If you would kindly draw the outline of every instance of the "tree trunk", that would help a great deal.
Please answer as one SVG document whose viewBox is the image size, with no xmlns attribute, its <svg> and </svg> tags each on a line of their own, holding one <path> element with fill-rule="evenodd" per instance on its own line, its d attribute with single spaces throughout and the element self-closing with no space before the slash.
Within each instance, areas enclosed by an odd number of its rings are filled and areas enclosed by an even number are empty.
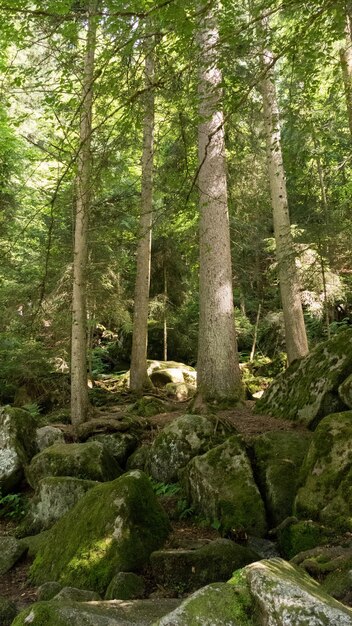
<svg viewBox="0 0 352 626">
<path fill-rule="evenodd" d="M 348 0 L 346 8 L 345 44 L 340 50 L 340 55 L 343 77 L 349 125 L 350 132 L 352 137 L 352 2 Z"/>
<path fill-rule="evenodd" d="M 148 89 L 145 94 L 145 106 L 143 136 L 142 171 L 141 206 L 137 255 L 137 268 L 134 303 L 133 334 L 130 375 L 130 389 L 138 393 L 142 393 L 144 389 L 152 386 L 147 373 L 148 312 L 151 264 L 152 222 L 153 218 L 153 167 L 154 145 L 154 93 L 152 88 L 154 77 L 154 61 L 153 52 L 149 47 L 146 51 L 145 66 L 145 85 Z"/>
<path fill-rule="evenodd" d="M 163 320 L 163 324 L 164 346 L 164 361 L 168 361 L 168 338 L 167 317 L 167 309 L 168 295 L 168 291 L 167 274 L 166 265 L 164 265 L 164 301 Z"/>
<path fill-rule="evenodd" d="M 236 401 L 242 397 L 242 389 L 238 359 L 234 317 L 229 221 L 227 200 L 226 159 L 225 155 L 223 115 L 221 104 L 222 93 L 221 89 L 222 75 L 217 66 L 217 46 L 220 40 L 215 17 L 218 6 L 212 9 L 208 9 L 202 21 L 198 39 L 200 52 L 199 105 L 200 122 L 198 136 L 199 160 L 200 228 L 200 309 L 198 359 L 198 396 L 202 401 L 221 399 Z"/>
<path fill-rule="evenodd" d="M 281 297 L 284 317 L 286 350 L 289 364 L 309 353 L 301 300 L 299 280 L 295 262 L 295 250 L 291 231 L 284 166 L 281 145 L 281 134 L 279 114 L 273 70 L 273 53 L 267 49 L 262 52 L 264 76 L 261 83 L 264 109 L 264 122 L 266 138 L 268 165 L 275 237 Z M 267 22 L 263 20 L 263 30 L 267 30 Z"/>
<path fill-rule="evenodd" d="M 87 420 L 88 408 L 87 363 L 87 326 L 86 277 L 88 242 L 88 221 L 91 193 L 91 145 L 94 66 L 97 20 L 92 15 L 96 8 L 96 0 L 89 5 L 88 25 L 83 80 L 79 145 L 77 160 L 78 165 L 77 176 L 77 189 L 74 246 L 73 274 L 72 317 L 71 359 L 71 419 L 73 424 L 78 424 Z"/>
</svg>

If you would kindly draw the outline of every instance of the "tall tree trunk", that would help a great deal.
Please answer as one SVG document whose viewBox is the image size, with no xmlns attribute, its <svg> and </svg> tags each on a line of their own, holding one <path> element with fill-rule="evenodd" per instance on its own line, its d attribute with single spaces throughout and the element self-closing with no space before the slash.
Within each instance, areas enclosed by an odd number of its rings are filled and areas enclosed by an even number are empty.
<svg viewBox="0 0 352 626">
<path fill-rule="evenodd" d="M 352 137 L 352 0 L 347 0 L 346 5 L 346 15 L 345 38 L 345 45 L 340 50 L 340 55 L 343 77 L 346 101 L 350 133 Z"/>
<path fill-rule="evenodd" d="M 147 89 L 145 93 L 145 106 L 143 132 L 142 174 L 141 205 L 137 254 L 137 268 L 134 303 L 133 334 L 130 375 L 130 389 L 138 393 L 142 393 L 144 389 L 152 385 L 147 373 L 148 312 L 151 265 L 151 252 L 153 209 L 153 167 L 154 145 L 154 121 L 155 113 L 154 94 L 152 86 L 154 79 L 154 56 L 149 42 L 146 46 L 145 71 L 145 85 Z"/>
<path fill-rule="evenodd" d="M 227 199 L 226 161 L 225 153 L 223 115 L 221 104 L 222 94 L 221 86 L 222 76 L 217 64 L 217 47 L 219 43 L 219 35 L 216 21 L 217 3 L 213 9 L 207 9 L 202 21 L 199 33 L 200 67 L 199 86 L 199 108 L 200 120 L 198 136 L 199 160 L 200 226 L 200 309 L 198 359 L 198 399 L 202 401 L 221 399 L 236 401 L 241 398 L 242 389 L 238 358 L 234 316 L 229 222 Z"/>
<path fill-rule="evenodd" d="M 164 361 L 167 361 L 168 357 L 168 339 L 167 316 L 167 309 L 168 295 L 168 291 L 167 272 L 166 265 L 164 265 L 164 299 L 163 320 L 163 324 L 164 346 Z"/>
<path fill-rule="evenodd" d="M 281 144 L 281 134 L 279 113 L 273 69 L 274 56 L 270 50 L 265 49 L 262 54 L 264 76 L 261 83 L 264 109 L 264 122 L 266 138 L 267 154 L 274 227 L 279 275 L 280 289 L 284 318 L 286 350 L 289 363 L 304 356 L 309 352 L 301 300 L 299 280 L 295 262 L 295 250 L 291 230 L 284 168 Z M 267 21 L 263 20 L 262 25 L 265 33 L 268 27 Z"/>
<path fill-rule="evenodd" d="M 73 274 L 72 317 L 71 357 L 71 418 L 73 425 L 86 421 L 88 410 L 87 363 L 87 314 L 86 291 L 86 273 L 88 253 L 88 222 L 91 194 L 91 145 L 94 66 L 96 39 L 97 18 L 93 16 L 98 2 L 94 0 L 89 4 L 88 15 L 88 29 L 87 33 L 82 95 L 80 130 L 80 141 L 78 154 L 77 189 L 74 246 Z"/>
</svg>

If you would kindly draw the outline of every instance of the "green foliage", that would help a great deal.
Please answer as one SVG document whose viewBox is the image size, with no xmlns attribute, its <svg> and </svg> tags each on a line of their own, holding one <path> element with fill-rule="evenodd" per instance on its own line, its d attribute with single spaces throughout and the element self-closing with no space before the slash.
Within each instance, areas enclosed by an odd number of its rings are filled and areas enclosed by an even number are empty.
<svg viewBox="0 0 352 626">
<path fill-rule="evenodd" d="M 28 500 L 24 495 L 17 493 L 4 495 L 3 496 L 0 489 L 0 517 L 11 519 L 15 521 L 19 521 L 25 516 L 28 506 Z"/>
<path fill-rule="evenodd" d="M 181 486 L 177 483 L 167 483 L 159 482 L 151 478 L 150 479 L 154 493 L 158 496 L 173 496 L 179 494 L 181 490 Z"/>
</svg>

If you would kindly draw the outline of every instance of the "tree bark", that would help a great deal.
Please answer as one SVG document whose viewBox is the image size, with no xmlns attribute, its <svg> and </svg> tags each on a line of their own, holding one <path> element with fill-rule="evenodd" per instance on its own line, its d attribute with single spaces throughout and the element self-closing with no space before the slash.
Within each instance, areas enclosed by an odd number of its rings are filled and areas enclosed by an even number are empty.
<svg viewBox="0 0 352 626">
<path fill-rule="evenodd" d="M 200 309 L 198 355 L 198 397 L 204 401 L 222 399 L 236 401 L 242 397 L 242 389 L 238 358 L 234 316 L 229 220 L 227 198 L 226 162 L 224 136 L 224 122 L 221 104 L 222 94 L 221 86 L 222 76 L 217 64 L 219 36 L 216 20 L 217 2 L 215 8 L 207 9 L 201 24 L 198 38 L 200 55 L 199 96 L 199 109 L 200 121 L 198 133 L 199 165 L 200 223 L 199 231 L 200 243 Z"/>
<path fill-rule="evenodd" d="M 345 45 L 340 50 L 340 56 L 343 78 L 346 102 L 349 125 L 350 132 L 352 137 L 352 1 L 348 0 L 346 4 L 346 14 L 345 37 Z"/>
<path fill-rule="evenodd" d="M 147 373 L 148 314 L 151 265 L 151 253 L 153 210 L 153 168 L 154 146 L 154 125 L 155 111 L 154 94 L 152 86 L 154 79 L 154 59 L 153 52 L 149 43 L 146 47 L 145 70 L 145 85 L 148 89 L 145 94 L 145 106 L 143 132 L 141 204 L 137 254 L 137 269 L 134 301 L 133 334 L 130 374 L 130 389 L 135 392 L 142 393 L 144 389 L 152 387 L 152 385 Z"/>
<path fill-rule="evenodd" d="M 295 252 L 293 239 L 291 231 L 284 165 L 281 144 L 281 134 L 279 112 L 273 69 L 274 56 L 270 50 L 266 49 L 262 52 L 263 72 L 263 78 L 261 83 L 264 109 L 264 121 L 271 197 L 279 276 L 281 298 L 284 318 L 286 350 L 289 363 L 305 356 L 308 352 L 308 345 L 301 300 L 299 280 L 295 262 Z M 267 30 L 267 22 L 263 19 L 262 28 L 265 33 Z"/>
<path fill-rule="evenodd" d="M 88 14 L 88 21 L 82 94 L 79 146 L 77 160 L 78 164 L 77 177 L 77 189 L 74 244 L 73 276 L 72 315 L 71 359 L 71 420 L 74 425 L 87 421 L 88 409 L 87 365 L 87 314 L 86 291 L 86 279 L 88 252 L 88 220 L 91 196 L 91 146 L 94 67 L 97 21 L 92 14 L 96 11 L 97 1 L 93 0 L 89 5 Z"/>
</svg>

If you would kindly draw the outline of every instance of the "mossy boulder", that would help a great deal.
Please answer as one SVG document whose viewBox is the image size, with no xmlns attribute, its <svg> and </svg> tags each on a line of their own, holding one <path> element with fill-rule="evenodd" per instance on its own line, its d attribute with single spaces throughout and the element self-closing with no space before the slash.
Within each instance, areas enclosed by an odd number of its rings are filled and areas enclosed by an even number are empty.
<svg viewBox="0 0 352 626">
<path fill-rule="evenodd" d="M 146 600 L 103 602 L 85 602 L 63 601 L 38 602 L 21 612 L 13 622 L 12 626 L 58 626 L 149 626 L 162 616 L 170 612 L 178 605 L 179 601 L 172 599 L 160 599 L 156 600 Z"/>
<path fill-rule="evenodd" d="M 98 601 L 102 599 L 99 594 L 95 592 L 88 590 L 80 589 L 73 587 L 64 587 L 58 591 L 58 592 L 52 599 L 56 601 L 73 600 L 71 601 L 81 602 Z"/>
<path fill-rule="evenodd" d="M 257 412 L 302 423 L 311 428 L 315 427 L 324 416 L 348 408 L 342 403 L 337 390 L 350 374 L 352 369 L 352 330 L 346 330 L 335 335 L 328 341 L 318 344 L 305 358 L 295 361 L 284 373 L 277 377 L 255 406 Z"/>
<path fill-rule="evenodd" d="M 6 536 L 0 536 L 0 575 L 2 575 L 9 571 L 21 557 L 25 551 L 25 546 L 19 541 L 15 537 L 4 535 Z"/>
<path fill-rule="evenodd" d="M 99 442 L 95 442 L 64 444 L 57 444 L 45 449 L 34 457 L 26 471 L 26 477 L 30 485 L 35 488 L 41 479 L 52 476 L 69 476 L 83 479 L 99 481 L 109 481 L 121 475 L 122 471 L 119 466 L 105 446 Z"/>
<path fill-rule="evenodd" d="M 112 578 L 105 595 L 105 600 L 113 600 L 117 599 L 126 600 L 130 600 L 143 597 L 145 590 L 145 586 L 144 579 L 140 576 L 132 572 L 121 572 Z"/>
<path fill-rule="evenodd" d="M 186 465 L 192 458 L 205 452 L 222 442 L 227 435 L 234 434 L 235 429 L 221 423 L 210 417 L 186 414 L 177 418 L 165 427 L 154 440 L 150 450 L 148 469 L 153 478 L 166 483 L 177 482 L 179 470 Z"/>
<path fill-rule="evenodd" d="M 9 493 L 22 481 L 24 468 L 30 461 L 37 451 L 36 442 L 36 424 L 35 420 L 27 411 L 17 408 L 6 406 L 0 408 L 0 489 L 3 494 Z"/>
<path fill-rule="evenodd" d="M 266 508 L 271 526 L 277 526 L 286 518 L 291 515 L 294 500 L 298 486 L 298 475 L 309 446 L 311 438 L 311 433 L 287 431 L 268 432 L 255 437 L 251 440 L 251 447 L 253 451 L 256 479 L 265 500 Z"/>
<path fill-rule="evenodd" d="M 37 597 L 38 601 L 46 601 L 50 600 L 56 596 L 62 588 L 62 587 L 59 583 L 55 582 L 47 582 L 40 586 L 37 591 Z"/>
<path fill-rule="evenodd" d="M 68 512 L 87 491 L 97 485 L 97 481 L 92 481 L 84 480 L 72 477 L 58 476 L 52 476 L 40 480 L 37 486 L 36 492 L 30 503 L 29 509 L 25 518 L 19 527 L 19 531 L 22 536 L 38 533 L 49 528 Z"/>
<path fill-rule="evenodd" d="M 342 401 L 348 408 L 352 409 L 352 375 L 351 373 L 344 382 L 339 386 L 338 391 L 340 397 Z"/>
<path fill-rule="evenodd" d="M 161 550 L 153 552 L 151 556 L 152 573 L 157 584 L 176 594 L 194 591 L 210 583 L 227 581 L 234 571 L 258 559 L 258 555 L 247 547 L 235 543 L 227 539 L 216 539 L 196 549 L 185 549 Z"/>
<path fill-rule="evenodd" d="M 196 384 L 197 375 L 196 370 L 192 367 L 179 362 L 169 361 L 148 361 L 148 374 L 153 384 L 157 387 L 163 387 L 170 383 L 178 384 L 179 383 L 186 383 L 195 386 Z"/>
<path fill-rule="evenodd" d="M 0 596 L 0 622 L 1 626 L 10 626 L 17 614 L 17 609 L 15 604 L 11 601 L 6 598 Z"/>
<path fill-rule="evenodd" d="M 294 511 L 298 518 L 311 519 L 344 531 L 352 531 L 352 451 L 351 447 L 352 431 L 352 410 L 325 417 L 316 430 L 301 470 L 301 482 L 303 486 L 299 489 L 295 500 Z"/>
<path fill-rule="evenodd" d="M 120 571 L 137 571 L 145 565 L 151 553 L 162 545 L 169 532 L 169 523 L 166 515 L 159 504 L 146 475 L 138 471 L 132 471 L 113 481 L 99 485 L 88 491 L 78 502 L 75 507 L 56 523 L 50 531 L 46 543 L 40 546 L 31 570 L 31 580 L 37 584 L 49 581 L 57 581 L 64 585 L 93 590 L 104 594 L 114 575 Z"/>
<path fill-rule="evenodd" d="M 144 471 L 146 470 L 149 458 L 151 445 L 147 444 L 143 444 L 143 445 L 137 448 L 128 458 L 126 464 L 126 470 L 132 470 L 136 469 Z"/>
<path fill-rule="evenodd" d="M 292 521 L 291 523 L 283 524 L 281 528 L 279 527 L 277 534 L 278 538 L 278 543 L 282 555 L 289 559 L 302 552 L 316 547 L 316 546 L 325 544 L 334 539 L 334 531 L 323 526 L 311 520 L 302 520 L 300 521 Z"/>
<path fill-rule="evenodd" d="M 38 428 L 36 431 L 36 441 L 38 450 L 41 451 L 48 447 L 55 444 L 64 443 L 64 436 L 62 432 L 59 428 L 52 426 L 49 425 Z"/>
<path fill-rule="evenodd" d="M 232 436 L 222 444 L 214 448 L 208 452 L 191 460 L 182 474 L 182 480 L 189 502 L 199 514 L 211 522 L 216 522 L 224 532 L 231 530 L 243 530 L 250 534 L 261 536 L 265 535 L 266 529 L 266 520 L 264 504 L 253 476 L 251 465 L 241 438 L 237 436 Z"/>
<path fill-rule="evenodd" d="M 135 435 L 128 433 L 103 433 L 101 434 L 97 434 L 87 440 L 90 441 L 97 441 L 103 444 L 109 451 L 116 461 L 121 467 L 125 467 L 127 459 L 136 449 L 139 441 Z"/>
<path fill-rule="evenodd" d="M 162 399 L 152 396 L 144 396 L 137 401 L 130 407 L 130 412 L 138 416 L 145 417 L 151 417 L 151 416 L 167 412 L 171 410 L 170 405 Z"/>
</svg>

